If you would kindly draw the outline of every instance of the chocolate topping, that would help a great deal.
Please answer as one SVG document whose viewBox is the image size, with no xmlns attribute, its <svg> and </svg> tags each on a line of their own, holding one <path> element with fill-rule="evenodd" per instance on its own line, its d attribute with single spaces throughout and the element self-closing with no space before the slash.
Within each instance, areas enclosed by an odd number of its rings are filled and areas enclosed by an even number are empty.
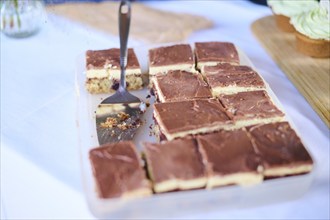
<svg viewBox="0 0 330 220">
<path fill-rule="evenodd" d="M 260 76 L 254 70 L 247 66 L 238 66 L 227 64 L 223 65 L 211 66 L 205 66 L 204 71 L 205 77 L 208 83 L 212 88 L 220 86 L 221 87 L 231 86 L 248 87 L 264 87 L 264 83 Z"/>
<path fill-rule="evenodd" d="M 105 68 L 116 69 L 120 70 L 120 49 L 116 48 L 111 48 L 113 49 L 101 50 L 88 50 L 86 53 L 86 66 L 87 70 L 94 69 L 101 69 Z M 133 69 L 140 68 L 140 66 L 137 58 L 133 49 L 129 48 L 128 51 L 127 65 L 126 69 Z"/>
<path fill-rule="evenodd" d="M 225 111 L 222 106 L 218 101 L 214 99 L 210 99 L 206 100 L 200 99 L 202 100 L 193 100 L 189 101 L 177 102 L 160 103 L 154 104 L 155 117 L 163 131 L 172 134 L 177 132 L 188 131 L 200 128 L 207 128 L 211 126 L 220 125 L 230 124 L 231 120 Z"/>
<path fill-rule="evenodd" d="M 156 66 L 163 66 L 181 64 L 189 64 L 194 65 L 193 53 L 190 45 L 188 44 L 178 44 L 180 45 L 176 45 L 151 49 L 149 51 L 149 63 L 151 67 Z"/>
<path fill-rule="evenodd" d="M 260 158 L 255 151 L 251 142 L 245 130 L 235 130 L 233 131 L 223 131 L 215 133 L 205 135 L 201 135 L 197 136 L 198 143 L 203 157 L 207 164 L 209 175 L 223 175 L 236 173 L 249 172 L 257 172 L 258 166 L 262 164 Z"/>
<path fill-rule="evenodd" d="M 234 44 L 226 42 L 202 42 L 200 43 L 195 43 L 195 51 L 197 62 L 210 62 L 214 61 L 215 62 L 234 63 L 239 64 L 239 58 L 238 53 Z"/>
<path fill-rule="evenodd" d="M 295 164 L 312 164 L 313 162 L 311 157 L 301 142 L 300 138 L 297 135 L 287 122 L 279 122 L 277 123 L 267 124 L 263 125 L 259 125 L 252 127 L 249 131 L 252 137 L 252 139 L 257 151 L 262 157 L 263 164 L 266 169 L 272 167 L 282 166 L 286 166 L 290 167 L 290 165 Z"/>
<path fill-rule="evenodd" d="M 225 107 L 227 111 L 233 115 L 234 120 L 250 119 L 257 118 L 266 118 L 278 116 L 285 116 L 272 102 L 264 90 L 259 90 L 261 91 L 241 92 L 231 95 L 221 95 L 220 100 Z"/>
<path fill-rule="evenodd" d="M 166 102 L 175 101 L 180 101 L 188 100 L 196 98 L 206 98 L 213 97 L 208 86 L 199 75 L 194 74 L 189 72 L 176 70 L 177 71 L 170 71 L 165 75 L 158 75 L 155 79 L 156 89 L 158 88 L 160 91 L 155 92 L 159 97 L 160 93 Z"/>
<path fill-rule="evenodd" d="M 144 150 L 147 161 L 148 167 L 150 167 L 151 175 L 153 182 L 160 183 L 164 181 L 176 179 L 187 180 L 192 180 L 197 178 L 206 177 L 205 169 L 203 165 L 201 156 L 198 150 L 197 144 L 194 139 L 181 139 L 168 142 L 163 142 L 159 144 L 153 143 L 144 143 Z"/>
<path fill-rule="evenodd" d="M 251 67 L 242 65 L 233 65 L 229 63 L 220 63 L 214 66 L 205 66 L 203 70 L 204 70 L 204 74 L 216 74 L 220 72 L 235 71 L 233 70 L 240 71 L 244 71 L 246 72 L 253 71 L 253 69 Z"/>
<path fill-rule="evenodd" d="M 117 142 L 119 143 L 103 145 L 100 147 L 92 149 L 89 153 L 89 155 L 94 175 L 98 189 L 99 195 L 101 198 L 105 198 L 120 197 L 125 193 L 143 188 L 148 190 L 149 186 L 145 173 L 141 166 L 139 157 L 132 142 Z"/>
</svg>

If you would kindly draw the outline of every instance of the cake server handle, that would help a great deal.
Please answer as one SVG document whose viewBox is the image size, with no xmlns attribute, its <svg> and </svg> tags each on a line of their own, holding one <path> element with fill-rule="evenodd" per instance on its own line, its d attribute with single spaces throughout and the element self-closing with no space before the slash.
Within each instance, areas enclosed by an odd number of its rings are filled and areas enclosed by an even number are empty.
<svg viewBox="0 0 330 220">
<path fill-rule="evenodd" d="M 120 63 L 121 71 L 120 80 L 119 91 L 126 91 L 126 82 L 125 71 L 127 63 L 127 45 L 130 26 L 131 14 L 131 8 L 130 1 L 126 0 L 122 0 L 120 4 L 119 13 L 119 28 L 120 48 Z"/>
</svg>

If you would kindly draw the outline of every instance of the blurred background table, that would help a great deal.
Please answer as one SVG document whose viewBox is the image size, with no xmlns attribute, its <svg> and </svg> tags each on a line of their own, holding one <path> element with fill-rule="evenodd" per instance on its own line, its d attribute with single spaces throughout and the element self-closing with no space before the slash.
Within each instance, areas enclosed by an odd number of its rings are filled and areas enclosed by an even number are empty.
<svg viewBox="0 0 330 220">
<path fill-rule="evenodd" d="M 61 16 L 49 13 L 40 32 L 28 38 L 20 39 L 8 38 L 1 33 L 1 219 L 94 219 L 88 209 L 82 188 L 76 125 L 75 124 L 75 103 L 74 74 L 77 56 L 88 49 L 101 49 L 119 46 L 118 37 Z M 187 37 L 185 42 L 208 41 L 230 41 L 236 44 L 247 54 L 278 97 L 289 117 L 291 117 L 316 161 L 315 179 L 309 191 L 301 199 L 249 209 L 207 212 L 198 213 L 193 215 L 187 212 L 185 216 L 176 217 L 203 219 L 244 219 L 248 218 L 257 219 L 329 219 L 329 129 L 266 52 L 254 37 L 249 27 L 256 19 L 272 14 L 269 8 L 245 1 L 149 1 L 142 3 L 154 8 L 176 13 L 187 13 L 205 17 L 215 25 L 211 28 L 194 32 Z M 130 46 L 141 46 L 149 44 L 138 39 L 130 39 Z"/>
</svg>

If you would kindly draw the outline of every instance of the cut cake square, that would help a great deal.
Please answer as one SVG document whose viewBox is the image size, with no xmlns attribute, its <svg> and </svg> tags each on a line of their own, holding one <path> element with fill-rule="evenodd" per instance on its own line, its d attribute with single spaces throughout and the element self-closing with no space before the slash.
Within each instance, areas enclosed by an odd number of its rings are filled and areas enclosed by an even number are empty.
<svg viewBox="0 0 330 220">
<path fill-rule="evenodd" d="M 156 127 L 160 136 L 168 140 L 172 140 L 176 138 L 202 133 L 207 133 L 226 128 L 229 129 L 232 124 L 232 121 L 218 100 L 212 99 L 202 99 L 198 100 L 190 100 L 188 101 L 176 102 L 158 103 L 154 104 L 154 116 Z"/>
<path fill-rule="evenodd" d="M 118 197 L 122 198 L 133 197 L 140 197 L 149 195 L 152 193 L 150 183 L 146 178 L 146 174 L 141 165 L 141 159 L 138 154 L 133 143 L 131 142 L 119 142 L 114 144 L 107 144 L 91 150 L 90 149 L 89 156 L 98 193 L 100 198 L 113 198 Z"/>
<path fill-rule="evenodd" d="M 91 93 L 108 93 L 117 90 L 119 86 L 121 68 L 120 70 L 120 49 L 116 48 L 101 50 L 88 50 L 86 53 L 86 80 L 85 85 L 87 90 Z M 128 54 L 126 70 L 126 82 L 128 90 L 135 90 L 143 88 L 142 72 L 141 71 L 140 65 L 133 49 L 129 48 L 128 50 Z"/>
<path fill-rule="evenodd" d="M 277 108 L 272 101 L 268 95 L 263 89 L 258 91 L 240 92 L 236 94 L 225 95 L 221 95 L 219 98 L 228 113 L 233 119 L 235 128 L 239 128 L 261 123 L 268 123 L 282 121 L 284 120 L 284 113 Z"/>
<path fill-rule="evenodd" d="M 313 167 L 313 161 L 311 157 L 294 130 L 291 127 L 288 122 L 280 122 L 274 123 L 253 126 L 249 130 L 254 145 L 261 158 L 264 169 L 264 177 L 277 177 L 289 175 L 293 175 L 310 172 Z"/>
<path fill-rule="evenodd" d="M 245 129 L 238 129 L 240 130 L 226 131 L 222 130 L 222 131 L 204 135 L 198 135 L 197 137 L 198 145 L 207 168 L 208 177 L 207 188 L 213 188 L 219 186 L 235 184 L 242 185 L 250 185 L 260 183 L 263 179 L 261 161 L 259 155 L 257 155 Z"/>
<path fill-rule="evenodd" d="M 148 172 L 153 184 L 153 190 L 157 193 L 179 190 L 185 190 L 205 187 L 207 179 L 205 170 L 199 150 L 195 139 L 179 139 L 173 141 L 157 143 L 144 143 L 144 155 L 147 162 Z"/>
<path fill-rule="evenodd" d="M 229 63 L 235 65 L 239 65 L 239 62 L 240 64 L 238 52 L 234 44 L 229 42 L 196 42 L 195 45 L 195 53 L 197 65 L 197 69 L 199 69 L 202 73 L 203 71 L 203 67 L 206 66 L 214 66 L 218 64 L 225 63 Z"/>
<path fill-rule="evenodd" d="M 162 102 L 182 101 L 196 99 L 208 98 L 212 97 L 210 89 L 206 82 L 203 80 L 201 76 L 197 74 L 193 74 L 189 72 L 178 70 L 170 71 L 165 75 L 158 75 L 153 78 L 153 90 L 156 97 L 157 101 Z"/>
<path fill-rule="evenodd" d="M 149 76 L 151 77 L 158 74 L 165 74 L 171 70 L 181 70 L 194 73 L 195 72 L 195 64 L 193 52 L 191 46 L 188 44 L 179 44 L 175 45 L 167 46 L 155 48 L 149 50 Z"/>
<path fill-rule="evenodd" d="M 252 91 L 265 89 L 265 84 L 259 74 L 250 67 L 246 66 L 233 65 L 229 64 L 220 64 L 215 66 L 205 66 L 203 74 L 212 91 L 212 95 L 216 97 L 222 94 L 231 94 L 246 91 Z"/>
</svg>

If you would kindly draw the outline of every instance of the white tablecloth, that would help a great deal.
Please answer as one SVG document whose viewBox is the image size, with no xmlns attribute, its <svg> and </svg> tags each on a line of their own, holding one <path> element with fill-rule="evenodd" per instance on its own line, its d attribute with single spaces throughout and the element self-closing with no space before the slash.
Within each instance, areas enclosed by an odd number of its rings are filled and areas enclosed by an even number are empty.
<svg viewBox="0 0 330 220">
<path fill-rule="evenodd" d="M 82 188 L 75 116 L 74 72 L 76 56 L 88 49 L 101 49 L 119 46 L 118 37 L 107 35 L 59 17 L 49 16 L 42 29 L 37 35 L 24 39 L 14 39 L 1 35 L 1 214 L 1 218 L 44 219 L 89 219 L 93 218 L 88 209 Z M 231 41 L 245 51 L 260 73 L 270 85 L 282 104 L 286 112 L 296 125 L 306 144 L 317 162 L 315 179 L 309 191 L 300 199 L 251 209 L 201 213 L 192 216 L 188 214 L 185 218 L 203 219 L 208 218 L 261 219 L 265 218 L 280 219 L 296 218 L 301 219 L 329 219 L 329 130 L 298 91 L 255 39 L 250 29 L 251 22 L 261 17 L 272 13 L 267 7 L 259 6 L 246 1 L 159 1 L 145 3 L 161 9 L 179 12 L 187 12 L 204 16 L 215 22 L 215 28 L 194 33 L 189 37 L 188 42 L 203 41 Z M 130 47 L 144 44 L 130 39 Z"/>
</svg>

